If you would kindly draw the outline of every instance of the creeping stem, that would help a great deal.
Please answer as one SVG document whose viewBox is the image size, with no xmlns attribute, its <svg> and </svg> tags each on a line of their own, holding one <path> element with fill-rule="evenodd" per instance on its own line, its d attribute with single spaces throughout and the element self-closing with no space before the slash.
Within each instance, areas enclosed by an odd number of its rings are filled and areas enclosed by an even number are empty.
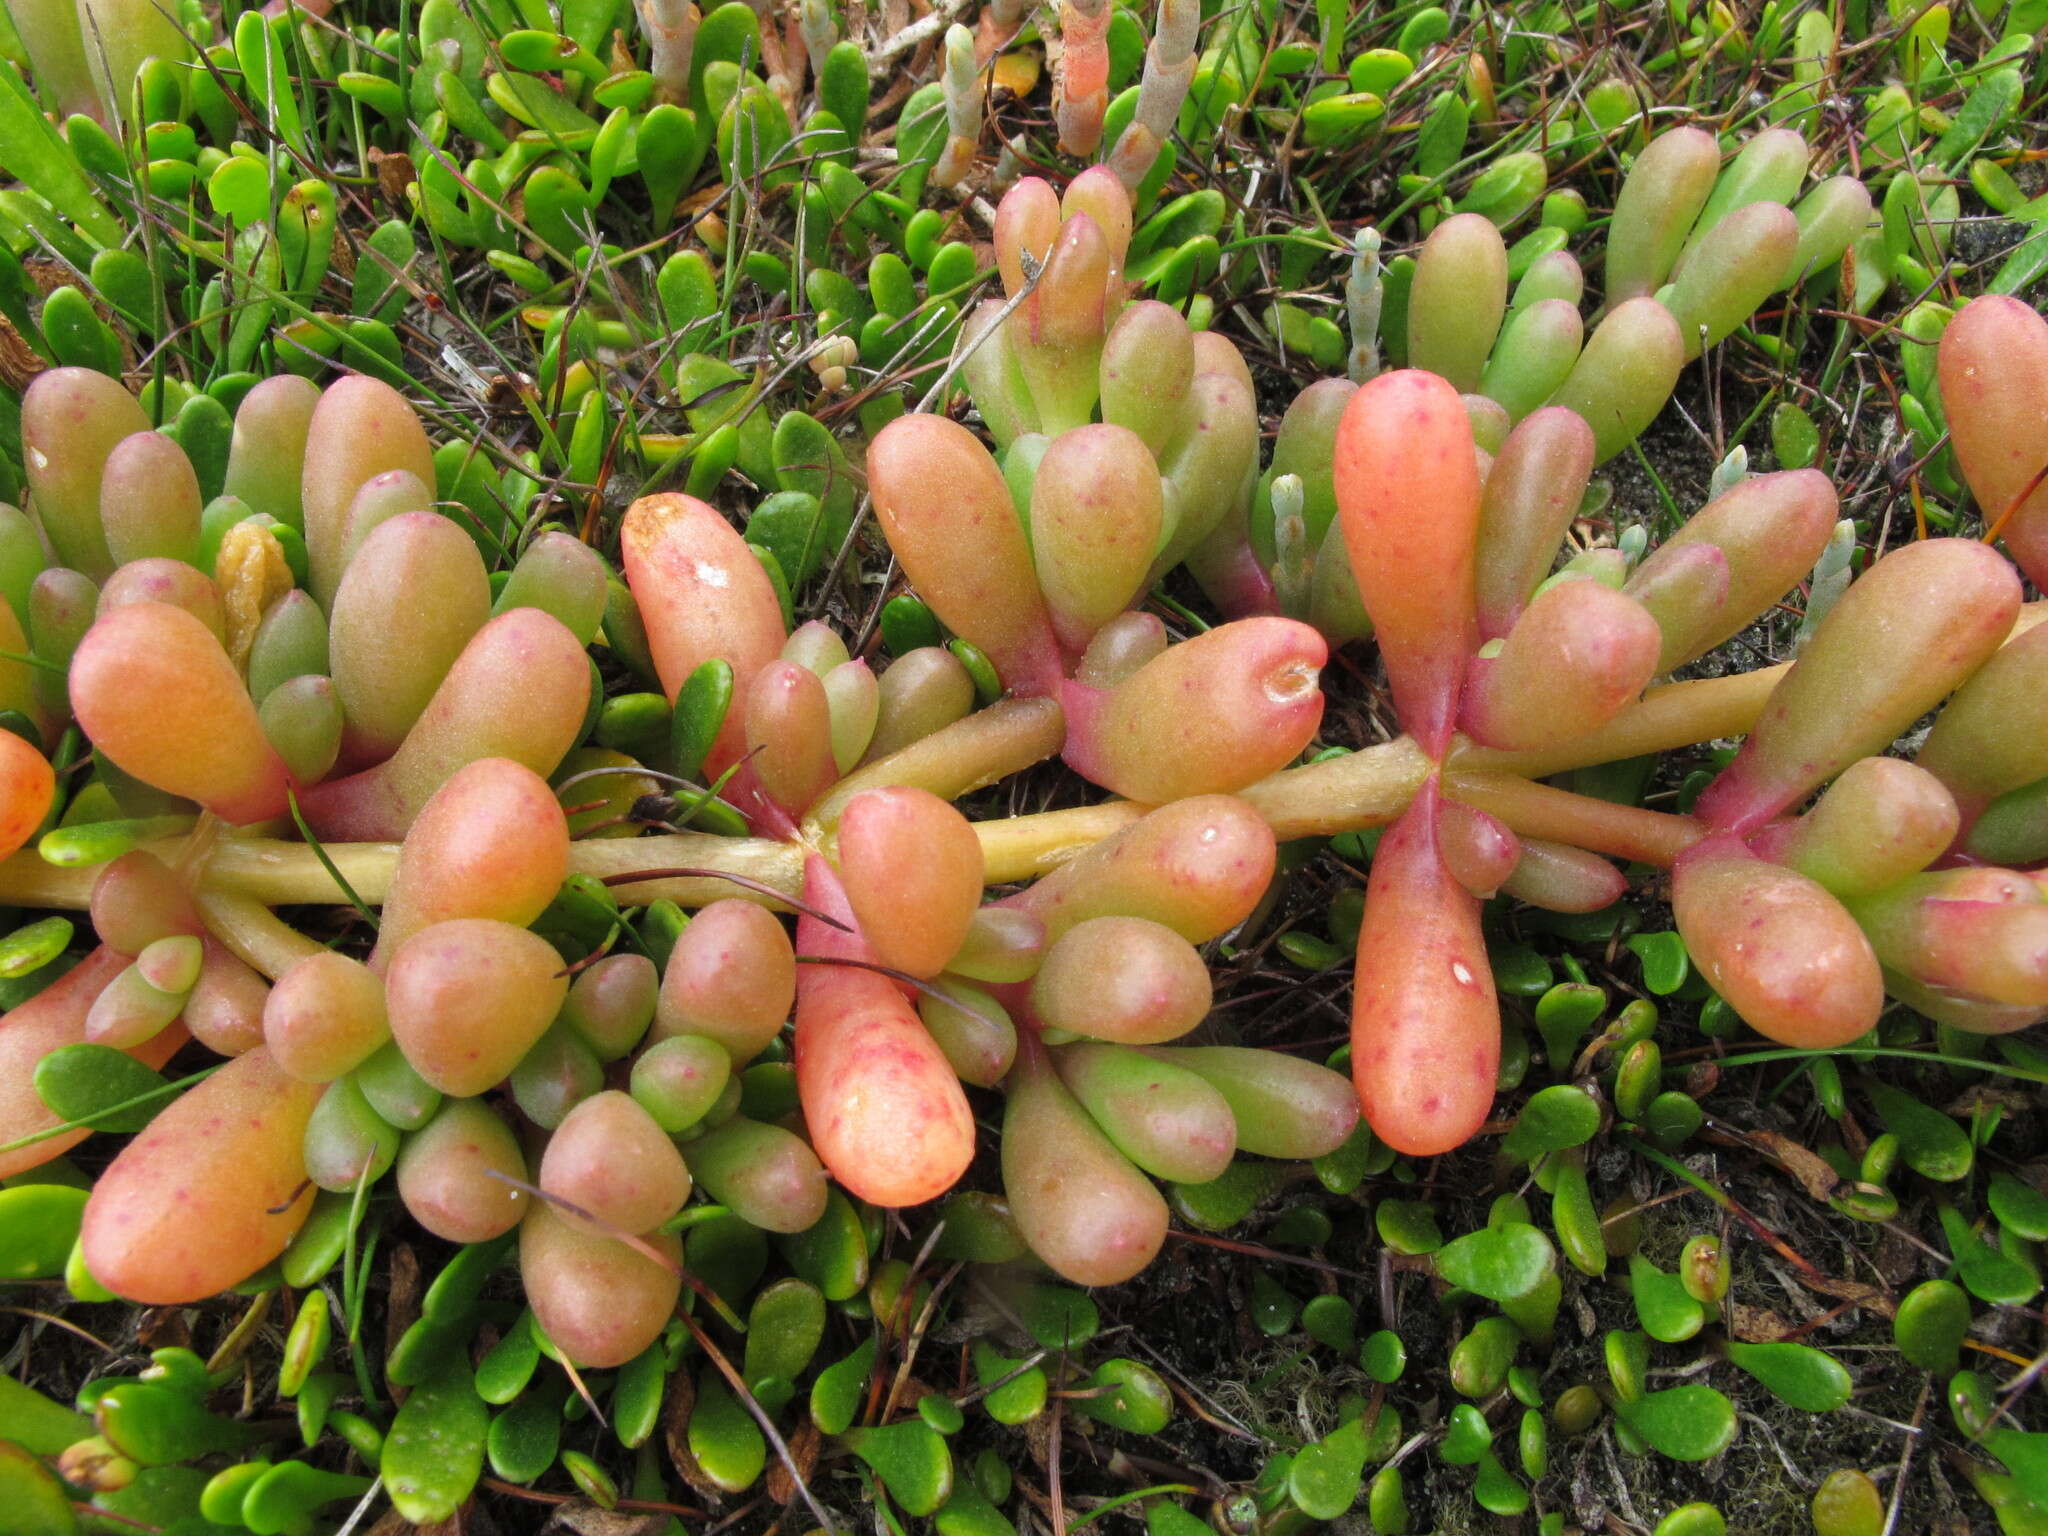
<svg viewBox="0 0 2048 1536">
<path fill-rule="evenodd" d="M 236 957 L 274 981 L 301 959 L 323 952 L 323 946 L 278 918 L 268 905 L 247 893 L 208 886 L 195 893 L 195 904 L 210 930 Z"/>
<path fill-rule="evenodd" d="M 1519 833 L 1664 866 L 1702 835 L 1691 818 L 1614 805 L 1533 782 L 1565 771 L 1742 735 L 1751 728 L 1790 664 L 1656 688 L 1605 726 L 1571 743 L 1543 751 L 1503 752 L 1455 742 L 1445 764 L 1449 794 L 1492 814 Z M 821 845 L 850 793 L 891 784 L 913 784 L 950 797 L 993 783 L 1056 752 L 1062 732 L 1058 709 L 1047 699 L 1001 702 L 841 781 L 806 818 L 805 839 Z M 687 906 L 758 893 L 717 877 L 727 873 L 793 896 L 801 892 L 804 846 L 760 838 L 677 833 L 635 839 L 579 841 L 571 846 L 570 869 L 603 879 L 643 870 L 697 870 L 611 887 L 621 902 L 640 905 L 665 897 Z M 1431 765 L 1410 739 L 1404 737 L 1347 755 L 1283 771 L 1240 792 L 1283 840 L 1383 826 L 1397 817 L 1427 777 Z M 202 904 L 210 925 L 230 948 L 266 972 L 292 957 L 277 920 L 258 917 L 261 907 L 347 901 L 315 851 L 305 844 L 262 837 L 222 837 L 206 861 Z M 1112 802 L 976 822 L 990 885 L 1034 879 L 1138 819 L 1142 806 Z M 30 848 L 0 862 L 0 905 L 77 910 L 87 907 L 97 868 L 52 866 Z M 329 843 L 321 850 L 365 903 L 382 904 L 399 851 L 394 843 Z M 2014 636 L 2048 618 L 2048 601 L 2023 608 Z M 167 862 L 177 861 L 183 838 L 150 845 Z"/>
</svg>

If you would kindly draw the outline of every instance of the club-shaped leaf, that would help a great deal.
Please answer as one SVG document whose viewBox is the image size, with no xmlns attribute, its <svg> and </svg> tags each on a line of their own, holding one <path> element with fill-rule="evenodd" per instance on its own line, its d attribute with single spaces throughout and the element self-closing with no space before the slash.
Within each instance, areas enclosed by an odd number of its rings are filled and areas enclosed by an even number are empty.
<svg viewBox="0 0 2048 1536">
<path fill-rule="evenodd" d="M 870 1336 L 849 1355 L 822 1370 L 815 1379 L 810 1393 L 810 1415 L 817 1428 L 826 1434 L 841 1434 L 850 1426 L 858 1411 L 879 1347 L 877 1338 Z"/>
<path fill-rule="evenodd" d="M 696 1401 L 687 1428 L 687 1443 L 705 1476 L 718 1488 L 735 1493 L 744 1491 L 759 1478 L 766 1464 L 767 1447 L 759 1429 L 715 1367 L 706 1364 L 698 1373 Z"/>
<path fill-rule="evenodd" d="M 1477 1407 L 1469 1403 L 1459 1403 L 1450 1410 L 1444 1439 L 1440 1448 L 1442 1459 L 1452 1465 L 1469 1465 L 1477 1463 L 1487 1452 L 1492 1440 L 1492 1429 Z"/>
<path fill-rule="evenodd" d="M 742 1375 L 751 1385 L 771 1376 L 793 1382 L 809 1363 L 822 1338 L 825 1324 L 825 1299 L 815 1287 L 800 1279 L 786 1278 L 764 1289 L 756 1298 L 749 1313 Z"/>
<path fill-rule="evenodd" d="M 1830 1412 L 1847 1402 L 1855 1382 L 1847 1370 L 1830 1355 L 1818 1349 L 1793 1342 L 1744 1343 L 1732 1340 L 1726 1347 L 1728 1359 L 1789 1405 L 1813 1413 Z"/>
<path fill-rule="evenodd" d="M 1474 1487 L 1474 1499 L 1481 1507 L 1498 1516 L 1518 1516 L 1528 1508 L 1530 1501 L 1529 1489 L 1510 1474 L 1495 1455 L 1489 1452 L 1481 1461 Z"/>
</svg>

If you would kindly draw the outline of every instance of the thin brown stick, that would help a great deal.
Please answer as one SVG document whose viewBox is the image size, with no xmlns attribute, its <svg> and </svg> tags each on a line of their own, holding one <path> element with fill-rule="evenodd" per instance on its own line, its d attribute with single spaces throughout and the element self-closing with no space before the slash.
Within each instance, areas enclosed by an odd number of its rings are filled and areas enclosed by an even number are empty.
<svg viewBox="0 0 2048 1536">
<path fill-rule="evenodd" d="M 481 1480 L 481 1486 L 495 1493 L 525 1501 L 557 1506 L 580 1502 L 581 1496 L 537 1490 L 510 1483 L 494 1477 L 486 1477 Z M 620 1497 L 613 1507 L 630 1511 L 671 1514 L 679 1517 L 702 1518 L 707 1512 L 699 1508 L 680 1504 Z"/>
<path fill-rule="evenodd" d="M 837 1528 L 810 1488 L 773 1419 L 761 1406 L 738 1372 L 697 1321 L 689 1313 L 680 1313 L 681 1318 L 697 1343 L 725 1379 L 764 1434 L 826 1536 L 837 1536 Z"/>
<path fill-rule="evenodd" d="M 739 874 L 707 867 L 682 867 L 678 866 L 612 874 L 600 877 L 599 882 L 608 888 L 643 883 L 653 880 L 694 878 L 722 880 L 791 907 L 839 931 L 851 932 L 849 925 L 816 908 L 764 882 Z"/>
</svg>

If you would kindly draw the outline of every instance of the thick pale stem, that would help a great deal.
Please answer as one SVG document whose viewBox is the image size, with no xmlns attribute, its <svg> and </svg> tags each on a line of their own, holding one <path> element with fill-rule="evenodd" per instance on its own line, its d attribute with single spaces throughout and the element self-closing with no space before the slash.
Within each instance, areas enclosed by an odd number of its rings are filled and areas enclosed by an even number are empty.
<svg viewBox="0 0 2048 1536">
<path fill-rule="evenodd" d="M 1649 691 L 1642 700 L 1600 729 L 1578 739 L 1540 750 L 1510 751 L 1481 748 L 1462 741 L 1453 747 L 1446 766 L 1457 772 L 1484 772 L 1539 778 L 1573 769 L 1744 734 L 1751 728 L 1774 688 L 1790 669 L 1789 663 L 1746 673 L 1675 683 Z"/>
<path fill-rule="evenodd" d="M 1385 825 L 1397 817 L 1435 766 L 1407 735 L 1387 743 L 1277 774 L 1240 792 L 1273 827 L 1280 840 Z"/>
<path fill-rule="evenodd" d="M 262 901 L 248 895 L 216 889 L 202 889 L 195 893 L 194 901 L 212 934 L 240 959 L 275 982 L 301 959 L 323 952 L 323 946 L 283 922 Z"/>
<path fill-rule="evenodd" d="M 1614 804 L 1520 778 L 1489 774 L 1449 775 L 1445 785 L 1446 795 L 1459 803 L 1489 813 L 1518 834 L 1665 867 L 1705 834 L 1692 818 Z"/>
<path fill-rule="evenodd" d="M 643 871 L 682 869 L 716 871 L 702 875 L 671 876 L 614 885 L 611 890 L 621 903 L 638 905 L 666 898 L 689 908 L 734 896 L 761 900 L 759 892 L 718 876 L 728 875 L 793 895 L 801 891 L 803 850 L 795 844 L 760 838 L 730 838 L 685 833 L 647 839 L 587 840 L 570 845 L 570 871 L 607 879 Z"/>
<path fill-rule="evenodd" d="M 700 19 L 699 8 L 688 0 L 639 0 L 635 7 L 650 45 L 650 71 L 654 76 L 661 101 L 685 106 L 689 99 L 689 80 L 695 39 Z"/>
<path fill-rule="evenodd" d="M 981 131 L 985 89 L 976 56 L 974 36 L 967 27 L 956 23 L 947 30 L 944 53 L 944 67 L 941 75 L 948 126 L 948 142 L 931 176 L 932 183 L 944 189 L 959 185 L 971 171 Z"/>
<path fill-rule="evenodd" d="M 210 886 L 237 891 L 266 904 L 343 904 L 349 899 L 311 849 L 301 843 L 242 838 L 223 840 L 210 857 L 202 880 Z M 328 858 L 359 899 L 370 905 L 381 906 L 389 890 L 400 846 L 394 841 L 322 844 Z M 174 851 L 159 850 L 168 860 Z"/>
<path fill-rule="evenodd" d="M 1694 837 L 1689 821 L 1598 803 L 1517 780 L 1522 773 L 1552 773 L 1744 732 L 1783 668 L 1766 673 L 1680 684 L 1656 691 L 1599 733 L 1548 754 L 1512 754 L 1468 747 L 1452 754 L 1460 799 L 1479 804 L 1520 832 L 1664 863 Z M 1384 825 L 1399 815 L 1432 767 L 1408 737 L 1358 752 L 1279 773 L 1241 792 L 1284 840 Z M 571 846 L 571 869 L 601 878 L 641 870 L 696 868 L 733 873 L 793 895 L 801 888 L 801 849 L 771 840 L 675 834 L 637 839 L 580 841 Z M 977 823 L 990 884 L 1032 879 L 1139 818 L 1144 808 L 1128 802 L 1114 802 Z M 971 718 L 984 726 L 972 751 L 956 736 L 947 750 L 921 754 L 922 743 L 843 781 L 813 810 L 812 828 L 828 825 L 858 789 L 909 783 L 956 795 L 1005 775 L 998 760 L 1039 745 L 1011 722 L 986 720 L 993 710 Z M 338 904 L 346 899 L 311 848 L 299 843 L 250 838 L 225 842 L 208 864 L 207 884 L 268 904 Z M 96 870 L 55 868 L 27 850 L 0 864 L 0 903 L 83 910 Z M 364 901 L 379 904 L 389 885 L 397 844 L 324 844 L 324 851 Z M 691 907 L 746 891 L 712 877 L 672 877 L 613 887 L 620 901 L 639 905 L 665 897 Z M 1013 708 L 1054 717 L 1057 711 L 1042 701 L 1017 701 Z M 176 842 L 154 850 L 174 859 Z M 1741 686 L 1761 676 L 1767 686 Z"/>
<path fill-rule="evenodd" d="M 983 849 L 985 878 L 991 884 L 1021 882 L 1038 878 L 1094 845 L 1138 821 L 1149 808 L 1130 801 L 1115 800 L 1104 803 L 974 824 Z"/>
<path fill-rule="evenodd" d="M 614 888 L 622 903 L 646 904 L 664 897 L 693 908 L 732 895 L 758 899 L 756 893 L 717 876 L 729 874 L 794 895 L 801 889 L 801 848 L 762 838 L 729 838 L 686 833 L 627 840 L 588 840 L 571 845 L 570 871 L 604 879 L 636 872 L 689 868 L 717 874 L 650 878 Z M 311 847 L 301 843 L 251 837 L 227 842 L 208 863 L 203 882 L 208 893 L 229 893 L 262 905 L 340 905 L 348 900 Z M 32 850 L 0 863 L 0 903 L 65 910 L 86 910 L 98 867 L 61 868 L 44 863 Z M 322 850 L 366 904 L 382 905 L 396 867 L 399 845 L 392 843 L 324 844 Z M 169 862 L 178 858 L 181 839 L 149 844 L 149 850 Z M 231 935 L 222 932 L 223 941 L 237 948 Z"/>
<path fill-rule="evenodd" d="M 1065 737 L 1065 720 L 1059 705 L 1050 698 L 1008 699 L 958 721 L 839 780 L 806 814 L 806 828 L 812 835 L 834 826 L 848 801 L 863 790 L 896 786 L 918 787 L 950 800 L 1005 778 L 1058 752 Z"/>
<path fill-rule="evenodd" d="M 1107 0 L 1061 0 L 1061 30 L 1063 52 L 1059 65 L 1059 88 L 1055 106 L 1061 148 L 1072 155 L 1092 155 L 1099 143 L 1107 96 L 1108 59 L 1107 34 L 1111 13 Z"/>
<path fill-rule="evenodd" d="M 1519 833 L 1664 865 L 1698 837 L 1690 819 L 1615 806 L 1520 781 L 1747 733 L 1788 665 L 1733 676 L 1684 682 L 1656 689 L 1606 726 L 1575 742 L 1542 752 L 1503 752 L 1456 743 L 1445 766 L 1457 799 L 1491 812 Z M 1283 840 L 1381 826 L 1398 817 L 1432 768 L 1413 742 L 1405 737 L 1351 754 L 1285 771 L 1240 792 Z M 945 731 L 841 781 L 813 810 L 813 835 L 860 789 L 912 783 L 949 797 L 996 780 L 1057 750 L 1059 716 L 1050 700 L 1012 701 L 959 722 L 973 733 Z M 642 870 L 689 868 L 730 873 L 794 896 L 801 888 L 802 848 L 765 839 L 673 834 L 636 839 L 583 841 L 571 845 L 570 869 L 600 878 Z M 1137 820 L 1147 808 L 1121 801 L 976 823 L 990 885 L 1034 879 Z M 208 861 L 204 885 L 266 905 L 339 904 L 346 900 L 312 848 L 296 842 L 238 837 L 223 840 Z M 53 867 L 30 848 L 0 862 L 0 905 L 84 911 L 99 869 Z M 399 851 L 395 843 L 324 844 L 323 851 L 365 903 L 382 903 Z M 649 879 L 612 888 L 622 903 L 643 904 L 665 897 L 690 906 L 749 892 L 715 876 Z M 2014 635 L 2048 619 L 2048 601 L 2022 610 Z M 175 865 L 183 839 L 153 843 L 149 850 Z"/>
</svg>

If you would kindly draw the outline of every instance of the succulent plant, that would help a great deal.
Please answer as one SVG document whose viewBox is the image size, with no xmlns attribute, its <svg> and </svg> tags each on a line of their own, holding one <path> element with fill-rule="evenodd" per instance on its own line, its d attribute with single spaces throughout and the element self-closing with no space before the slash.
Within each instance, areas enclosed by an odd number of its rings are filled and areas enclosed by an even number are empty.
<svg viewBox="0 0 2048 1536">
<path fill-rule="evenodd" d="M 843 1493 L 955 1536 L 1007 1536 L 1005 1458 L 959 1435 L 977 1410 L 1047 1459 L 1092 1436 L 1115 1483 L 1190 1392 L 1079 1289 L 1134 1277 L 1177 1232 L 1240 1326 L 1328 1385 L 1288 1408 L 1233 1402 L 1263 1448 L 1241 1485 L 1110 1487 L 1153 1536 L 1286 1531 L 1364 1513 L 1386 1531 L 1475 1508 L 1563 1536 L 1565 1438 L 1676 1464 L 1625 1516 L 1662 1536 L 1714 1536 L 1749 1517 L 1747 1480 L 1684 1471 L 1727 1454 L 1745 1417 L 1912 1408 L 1831 1317 L 1798 1328 L 1744 1304 L 1745 1243 L 1811 1269 L 1734 1181 L 1760 1169 L 1826 1218 L 1924 1229 L 1920 1270 L 1885 1275 L 1900 1377 L 1949 1399 L 1948 1461 L 2010 1531 L 2039 1527 L 2048 1487 L 1999 1329 L 2037 1296 L 2048 1223 L 2014 1085 L 2048 1080 L 2026 1028 L 2048 1018 L 2041 605 L 2048 326 L 2020 296 L 2048 265 L 2028 164 L 2041 0 L 1980 16 L 1911 9 L 1460 12 L 1107 0 L 981 10 L 484 0 L 386 16 L 9 0 L 1 87 L 0 506 L 0 901 L 0 1276 L 92 1304 L 247 1305 L 212 1359 L 178 1346 L 79 1380 L 42 1344 L 25 1359 L 71 1406 L 0 1376 L 0 1492 L 42 1528 L 353 1529 L 375 1497 L 430 1526 L 477 1494 L 660 1515 L 762 1494 L 830 1529 Z M 1826 1459 L 1797 1495 L 1821 1531 L 1912 1524 L 1935 1428 L 1886 1484 Z M 378 1348 L 379 1271 L 419 1255 L 439 1272 Z M 1603 1275 L 1604 1369 L 1552 1371 Z M 1719 466 L 1673 486 L 1676 394 Z M 1294 1025 L 1351 1008 L 1349 1045 Z M 982 1333 L 944 1370 L 934 1329 Z"/>
</svg>

